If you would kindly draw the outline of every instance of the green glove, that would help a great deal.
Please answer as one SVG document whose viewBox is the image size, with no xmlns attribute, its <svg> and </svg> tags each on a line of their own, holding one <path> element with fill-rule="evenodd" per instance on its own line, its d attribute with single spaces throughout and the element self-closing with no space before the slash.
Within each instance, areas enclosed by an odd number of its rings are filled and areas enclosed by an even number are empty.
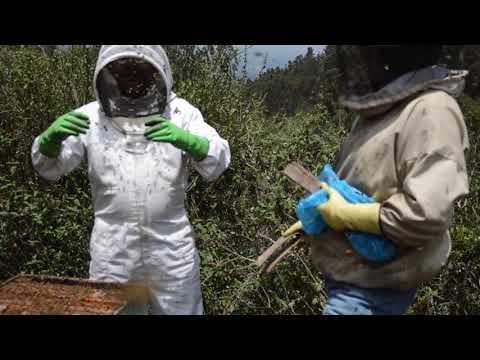
<svg viewBox="0 0 480 360">
<path fill-rule="evenodd" d="M 89 129 L 89 118 L 85 115 L 80 113 L 70 112 L 60 117 L 55 121 L 52 124 L 47 130 L 40 135 L 39 142 L 39 149 L 42 154 L 48 157 L 55 158 L 60 154 L 62 142 L 70 136 L 78 136 L 80 133 L 85 134 L 87 129 Z"/>
<path fill-rule="evenodd" d="M 209 149 L 209 142 L 205 137 L 198 136 L 176 126 L 170 121 L 160 116 L 155 116 L 144 125 L 152 127 L 145 132 L 145 136 L 150 140 L 157 142 L 165 142 L 170 143 L 176 147 L 188 153 L 193 157 L 195 161 L 202 161 L 206 156 Z"/>
</svg>

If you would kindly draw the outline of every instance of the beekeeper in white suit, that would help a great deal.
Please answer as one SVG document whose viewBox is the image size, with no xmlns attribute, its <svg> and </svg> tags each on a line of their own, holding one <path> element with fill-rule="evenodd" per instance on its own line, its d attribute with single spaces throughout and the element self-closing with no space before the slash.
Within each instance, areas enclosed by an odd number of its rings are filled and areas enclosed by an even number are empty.
<svg viewBox="0 0 480 360">
<path fill-rule="evenodd" d="M 150 291 L 150 309 L 153 314 L 203 314 L 203 307 L 199 274 L 199 258 L 195 243 L 195 235 L 185 210 L 186 160 L 191 157 L 194 168 L 208 181 L 216 179 L 228 168 L 230 161 L 229 143 L 221 138 L 215 130 L 205 122 L 199 110 L 172 92 L 172 76 L 168 59 L 162 47 L 157 45 L 106 45 L 101 48 L 94 76 L 94 86 L 97 100 L 59 118 L 33 142 L 32 155 L 33 165 L 42 177 L 54 181 L 74 170 L 84 160 L 88 161 L 88 170 L 92 193 L 95 221 L 90 243 L 90 276 L 92 280 L 115 282 L 146 282 Z"/>
</svg>

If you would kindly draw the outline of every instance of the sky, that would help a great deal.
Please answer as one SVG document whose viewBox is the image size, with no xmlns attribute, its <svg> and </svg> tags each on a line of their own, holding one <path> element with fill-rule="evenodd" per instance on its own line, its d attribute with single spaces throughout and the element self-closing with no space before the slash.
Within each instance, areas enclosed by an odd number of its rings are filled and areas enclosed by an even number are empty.
<svg viewBox="0 0 480 360">
<path fill-rule="evenodd" d="M 267 54 L 267 68 L 282 67 L 286 66 L 289 60 L 292 60 L 299 55 L 306 54 L 308 48 L 312 47 L 315 54 L 322 52 L 326 45 L 253 45 L 248 45 L 249 48 L 247 54 L 247 73 L 250 78 L 254 78 L 260 71 L 263 65 L 265 54 Z M 244 49 L 245 45 L 236 45 L 242 50 Z"/>
</svg>

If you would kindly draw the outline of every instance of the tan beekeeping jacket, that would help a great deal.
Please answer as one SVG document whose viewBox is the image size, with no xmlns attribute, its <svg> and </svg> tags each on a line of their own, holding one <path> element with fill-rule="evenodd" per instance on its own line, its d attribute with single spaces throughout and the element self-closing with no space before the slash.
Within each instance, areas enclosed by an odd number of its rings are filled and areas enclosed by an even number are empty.
<svg viewBox="0 0 480 360">
<path fill-rule="evenodd" d="M 454 205 L 457 200 L 468 193 L 469 186 L 465 158 L 469 145 L 467 132 L 462 113 L 454 97 L 459 95 L 463 89 L 466 72 L 452 71 L 438 67 L 432 67 L 404 76 L 377 93 L 360 98 L 342 100 L 345 106 L 358 112 L 359 116 L 351 132 L 337 155 L 334 167 L 339 177 L 368 194 L 374 195 L 381 204 L 380 221 L 384 236 L 399 246 L 400 254 L 393 262 L 381 265 L 368 263 L 353 252 L 343 234 L 329 231 L 311 240 L 314 265 L 325 275 L 339 281 L 370 288 L 374 287 L 405 290 L 413 288 L 435 276 L 448 259 L 451 248 L 451 240 L 448 231 L 452 221 Z"/>
</svg>

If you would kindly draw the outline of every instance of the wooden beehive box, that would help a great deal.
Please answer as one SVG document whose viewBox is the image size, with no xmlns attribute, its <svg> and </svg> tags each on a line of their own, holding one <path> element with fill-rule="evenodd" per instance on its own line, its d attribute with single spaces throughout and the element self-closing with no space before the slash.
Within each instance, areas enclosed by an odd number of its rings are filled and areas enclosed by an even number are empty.
<svg viewBox="0 0 480 360">
<path fill-rule="evenodd" d="M 0 286 L 0 315 L 112 315 L 129 314 L 132 308 L 142 301 L 146 301 L 146 289 L 137 285 L 127 285 L 98 282 L 81 279 L 23 275 L 19 275 L 7 281 Z"/>
</svg>

